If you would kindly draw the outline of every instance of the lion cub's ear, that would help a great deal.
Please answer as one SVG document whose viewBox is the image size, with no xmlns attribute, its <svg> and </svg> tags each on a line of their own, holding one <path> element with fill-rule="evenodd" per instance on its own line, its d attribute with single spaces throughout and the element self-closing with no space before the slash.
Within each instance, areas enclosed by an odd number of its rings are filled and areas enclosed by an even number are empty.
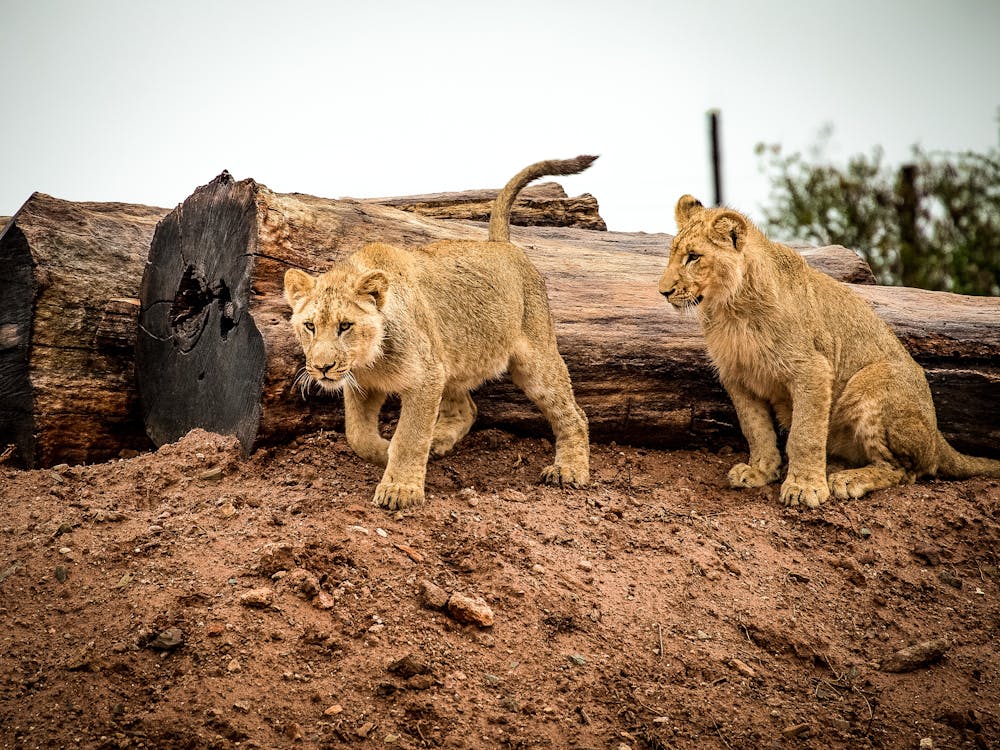
<svg viewBox="0 0 1000 750">
<path fill-rule="evenodd" d="M 748 229 L 748 222 L 746 218 L 737 212 L 725 210 L 715 218 L 712 225 L 712 231 L 716 238 L 732 245 L 734 249 L 738 251 L 742 249 L 746 240 Z"/>
<path fill-rule="evenodd" d="M 682 229 L 695 215 L 704 209 L 703 204 L 691 195 L 686 194 L 678 200 L 675 209 L 675 220 L 677 224 L 678 230 Z"/>
<path fill-rule="evenodd" d="M 315 278 L 299 269 L 291 268 L 286 271 L 284 278 L 284 295 L 287 302 L 294 308 L 297 301 L 310 292 L 314 287 L 316 282 Z"/>
<path fill-rule="evenodd" d="M 384 303 L 389 281 L 387 276 L 382 270 L 373 270 L 362 275 L 355 284 L 355 291 L 359 297 L 368 296 L 372 297 L 377 308 L 381 309 Z"/>
</svg>

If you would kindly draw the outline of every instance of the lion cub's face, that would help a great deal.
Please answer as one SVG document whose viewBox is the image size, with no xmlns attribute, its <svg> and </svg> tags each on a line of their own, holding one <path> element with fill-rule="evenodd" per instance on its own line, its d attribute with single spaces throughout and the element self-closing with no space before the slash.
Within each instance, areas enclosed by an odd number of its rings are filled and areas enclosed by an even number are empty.
<svg viewBox="0 0 1000 750">
<path fill-rule="evenodd" d="M 379 359 L 384 331 L 382 311 L 389 279 L 380 271 L 360 273 L 351 269 L 336 268 L 316 278 L 297 269 L 287 270 L 284 280 L 284 294 L 293 311 L 291 320 L 306 357 L 305 372 L 311 380 L 328 391 L 336 391 L 353 382 L 352 370 L 371 366 Z"/>
<path fill-rule="evenodd" d="M 659 282 L 659 290 L 674 307 L 679 309 L 690 308 L 703 303 L 708 305 L 723 304 L 735 294 L 743 278 L 744 259 L 742 253 L 747 233 L 747 221 L 736 212 L 723 209 L 706 209 L 693 197 L 686 195 L 679 200 L 675 213 L 679 231 L 673 239 L 668 264 Z"/>
</svg>

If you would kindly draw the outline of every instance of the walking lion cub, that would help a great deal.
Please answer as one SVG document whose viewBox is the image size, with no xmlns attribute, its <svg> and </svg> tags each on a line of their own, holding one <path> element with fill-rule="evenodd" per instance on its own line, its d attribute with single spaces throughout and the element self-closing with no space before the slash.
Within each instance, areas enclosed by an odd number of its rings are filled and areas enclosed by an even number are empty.
<svg viewBox="0 0 1000 750">
<path fill-rule="evenodd" d="M 749 463 L 735 464 L 727 476 L 732 487 L 759 487 L 778 480 L 781 463 L 771 412 L 789 432 L 787 443 L 788 471 L 779 495 L 784 504 L 816 507 L 832 494 L 839 498 L 857 498 L 873 490 L 914 482 L 917 477 L 939 475 L 963 479 L 975 475 L 1000 476 L 1000 461 L 964 456 L 953 449 L 938 432 L 933 401 L 924 373 L 885 323 L 848 287 L 811 268 L 794 250 L 768 240 L 746 217 L 729 209 L 708 209 L 688 194 L 678 201 L 675 211 L 678 230 L 658 289 L 676 309 L 697 307 L 710 355 L 731 398 L 750 449 Z M 826 476 L 827 452 L 855 467 Z"/>
<path fill-rule="evenodd" d="M 559 353 L 544 282 L 523 251 L 509 242 L 509 219 L 514 200 L 523 186 L 544 175 L 572 175 L 584 171 L 597 157 L 581 156 L 574 159 L 543 161 L 521 170 L 501 191 L 493 204 L 487 242 L 441 241 L 409 252 L 379 243 L 369 244 L 317 278 L 295 268 L 285 272 L 284 294 L 293 311 L 291 321 L 305 354 L 307 378 L 329 391 L 344 390 L 346 438 L 357 455 L 386 469 L 373 497 L 375 504 L 392 510 L 422 502 L 428 455 L 445 455 L 468 432 L 478 413 L 469 390 L 509 370 L 515 384 L 540 408 L 556 436 L 554 463 L 542 470 L 542 482 L 579 488 L 589 483 L 589 443 L 587 418 L 575 401 L 567 368 Z M 378 431 L 378 414 L 389 392 L 401 396 L 400 417 L 391 441 L 383 438 Z"/>
</svg>

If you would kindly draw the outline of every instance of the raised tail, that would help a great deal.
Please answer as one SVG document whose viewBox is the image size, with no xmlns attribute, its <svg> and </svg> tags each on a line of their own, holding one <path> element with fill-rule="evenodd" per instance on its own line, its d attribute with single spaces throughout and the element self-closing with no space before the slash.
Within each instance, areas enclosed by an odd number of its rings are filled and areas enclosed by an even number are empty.
<svg viewBox="0 0 1000 750">
<path fill-rule="evenodd" d="M 970 456 L 960 453 L 948 444 L 946 440 L 938 433 L 938 475 L 945 478 L 956 479 L 968 479 L 976 476 L 995 477 L 1000 477 L 1000 461 L 988 458 Z"/>
<path fill-rule="evenodd" d="M 580 173 L 585 170 L 598 158 L 597 156 L 581 155 L 572 159 L 542 161 L 531 165 L 522 170 L 510 180 L 500 192 L 493 203 L 489 228 L 489 241 L 509 242 L 509 224 L 512 207 L 518 193 L 530 182 L 544 176 L 569 175 Z"/>
</svg>

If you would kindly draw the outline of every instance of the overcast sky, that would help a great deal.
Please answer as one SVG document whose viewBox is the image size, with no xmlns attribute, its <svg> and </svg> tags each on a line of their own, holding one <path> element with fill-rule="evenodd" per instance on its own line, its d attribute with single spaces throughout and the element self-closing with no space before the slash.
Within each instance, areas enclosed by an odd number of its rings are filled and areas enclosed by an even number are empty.
<svg viewBox="0 0 1000 750">
<path fill-rule="evenodd" d="M 266 2 L 255 0 L 0 0 L 0 70 L 2 74 L 0 214 L 12 214 L 34 190 L 73 200 L 122 201 L 172 207 L 225 168 L 238 179 L 252 177 L 275 190 L 331 197 L 383 196 L 500 186 L 520 168 L 536 160 L 596 152 L 602 157 L 586 174 L 560 179 L 570 194 L 593 193 L 611 229 L 673 232 L 673 203 L 686 191 L 711 199 L 706 111 L 721 109 L 726 203 L 757 216 L 769 192 L 753 150 L 755 142 L 779 142 L 788 150 L 808 149 L 826 123 L 835 129 L 829 153 L 836 161 L 881 144 L 892 163 L 905 158 L 914 142 L 930 149 L 983 150 L 997 145 L 1000 98 L 1000 1 L 863 0 L 763 2 L 716 0 L 502 0 L 352 0 Z"/>
</svg>

